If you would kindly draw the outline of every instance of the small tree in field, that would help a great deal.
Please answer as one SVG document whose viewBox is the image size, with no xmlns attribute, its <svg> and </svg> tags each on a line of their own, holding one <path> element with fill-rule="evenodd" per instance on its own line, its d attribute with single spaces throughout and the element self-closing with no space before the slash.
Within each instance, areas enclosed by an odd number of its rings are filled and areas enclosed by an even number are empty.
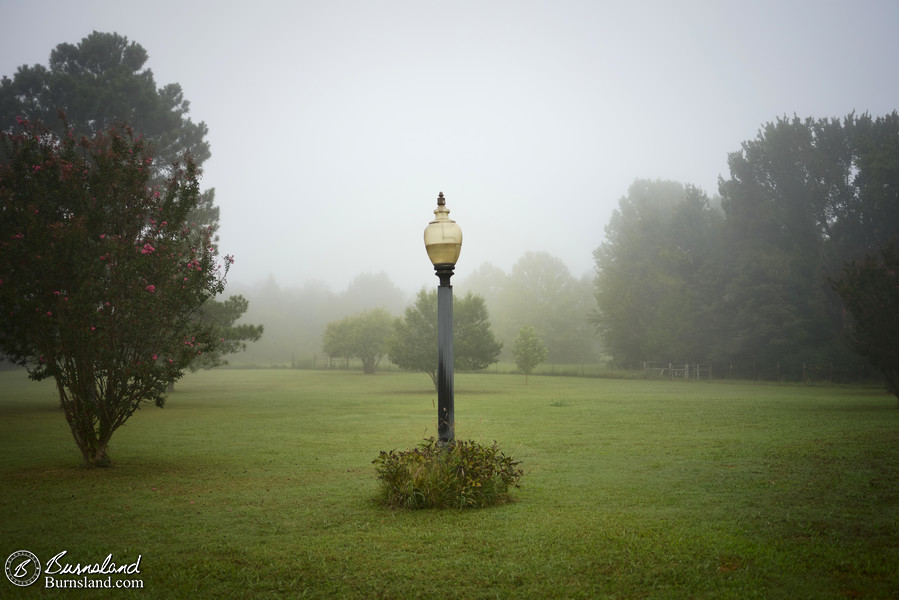
<svg viewBox="0 0 899 600">
<path fill-rule="evenodd" d="M 144 402 L 164 406 L 166 389 L 198 355 L 217 351 L 223 341 L 214 328 L 197 313 L 206 301 L 223 291 L 231 257 L 220 265 L 211 227 L 196 227 L 188 218 L 201 200 L 196 166 L 188 159 L 182 166 L 174 165 L 165 181 L 154 185 L 153 159 L 145 141 L 125 127 L 114 127 L 91 137 L 61 136 L 23 120 L 15 130 L 0 132 L 0 353 L 26 368 L 32 380 L 54 377 L 62 409 L 86 466 L 104 466 L 110 463 L 108 448 L 111 436 Z"/>
<path fill-rule="evenodd" d="M 332 357 L 359 358 L 362 362 L 364 374 L 374 374 L 381 359 L 387 351 L 387 342 L 393 330 L 393 319 L 385 309 L 380 308 L 362 312 L 328 324 L 323 335 L 323 350 Z"/>
<path fill-rule="evenodd" d="M 513 346 L 512 352 L 519 370 L 524 373 L 527 381 L 527 376 L 532 373 L 535 367 L 545 359 L 547 355 L 547 351 L 541 339 L 537 336 L 534 328 L 530 326 L 521 327 L 518 337 Z"/>
<path fill-rule="evenodd" d="M 403 317 L 396 320 L 394 333 L 389 342 L 389 354 L 391 361 L 402 369 L 425 372 L 430 376 L 436 390 L 438 358 L 437 331 L 438 321 L 437 314 L 438 306 L 436 290 L 421 290 L 414 304 L 405 309 Z M 489 317 L 484 299 L 470 292 L 454 300 L 454 367 L 466 371 L 482 370 L 495 363 L 502 349 L 502 343 L 497 341 L 490 327 Z"/>
</svg>

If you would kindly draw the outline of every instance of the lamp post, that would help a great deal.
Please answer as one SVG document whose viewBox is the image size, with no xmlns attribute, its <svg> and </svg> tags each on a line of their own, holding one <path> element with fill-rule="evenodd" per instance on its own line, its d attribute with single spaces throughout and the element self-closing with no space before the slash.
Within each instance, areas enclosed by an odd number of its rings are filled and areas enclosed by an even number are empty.
<svg viewBox="0 0 899 600">
<path fill-rule="evenodd" d="M 424 241 L 427 252 L 439 279 L 438 296 L 438 361 L 437 376 L 438 398 L 438 439 L 443 443 L 454 440 L 454 380 L 453 331 L 453 300 L 450 279 L 453 274 L 455 264 L 461 252 L 462 234 L 460 227 L 448 217 L 450 211 L 446 208 L 443 193 L 440 191 L 437 201 L 438 206 L 434 211 L 435 219 L 429 223 L 424 232 Z"/>
</svg>

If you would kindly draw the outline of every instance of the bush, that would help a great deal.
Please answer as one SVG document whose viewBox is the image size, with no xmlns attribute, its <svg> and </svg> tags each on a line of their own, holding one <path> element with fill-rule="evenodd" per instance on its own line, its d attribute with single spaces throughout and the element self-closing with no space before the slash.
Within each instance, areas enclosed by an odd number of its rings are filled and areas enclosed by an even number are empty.
<svg viewBox="0 0 899 600">
<path fill-rule="evenodd" d="M 405 451 L 382 451 L 374 461 L 382 487 L 384 503 L 393 508 L 417 509 L 428 508 L 478 508 L 510 502 L 509 490 L 513 487 L 519 487 L 518 482 L 523 473 L 519 462 L 501 452 L 495 442 L 489 447 L 470 441 L 453 441 L 442 443 L 432 437 L 427 439 L 416 448 Z"/>
</svg>

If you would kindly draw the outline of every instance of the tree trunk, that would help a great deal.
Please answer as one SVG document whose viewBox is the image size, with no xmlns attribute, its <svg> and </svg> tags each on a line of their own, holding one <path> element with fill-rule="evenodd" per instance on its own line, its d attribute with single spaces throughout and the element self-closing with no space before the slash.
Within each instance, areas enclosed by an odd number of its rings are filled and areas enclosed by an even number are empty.
<svg viewBox="0 0 899 600">
<path fill-rule="evenodd" d="M 82 466 L 89 468 L 110 466 L 111 462 L 108 452 L 108 438 L 112 432 L 105 439 L 101 439 L 94 425 L 94 421 L 90 411 L 80 404 L 79 399 L 67 394 L 63 385 L 57 377 L 57 386 L 60 397 L 60 402 L 74 439 L 82 455 Z"/>
<path fill-rule="evenodd" d="M 82 456 L 83 458 L 82 467 L 88 468 L 105 467 L 109 467 L 111 464 L 111 460 L 108 454 L 108 446 L 105 444 L 99 444 L 95 447 L 90 449 L 81 448 Z"/>
</svg>

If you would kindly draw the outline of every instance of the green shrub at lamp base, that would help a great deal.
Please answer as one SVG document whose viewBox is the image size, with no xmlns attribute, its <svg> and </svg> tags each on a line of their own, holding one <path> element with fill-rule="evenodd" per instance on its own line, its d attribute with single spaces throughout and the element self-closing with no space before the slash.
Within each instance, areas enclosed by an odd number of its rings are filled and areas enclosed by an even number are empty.
<svg viewBox="0 0 899 600">
<path fill-rule="evenodd" d="M 374 461 L 381 486 L 383 503 L 392 508 L 413 509 L 436 508 L 478 508 L 502 504 L 510 501 L 510 489 L 520 487 L 518 483 L 523 473 L 519 462 L 501 452 L 495 441 L 491 446 L 485 446 L 473 441 L 453 441 L 442 443 L 431 436 L 414 449 L 403 451 L 382 451 Z"/>
</svg>

